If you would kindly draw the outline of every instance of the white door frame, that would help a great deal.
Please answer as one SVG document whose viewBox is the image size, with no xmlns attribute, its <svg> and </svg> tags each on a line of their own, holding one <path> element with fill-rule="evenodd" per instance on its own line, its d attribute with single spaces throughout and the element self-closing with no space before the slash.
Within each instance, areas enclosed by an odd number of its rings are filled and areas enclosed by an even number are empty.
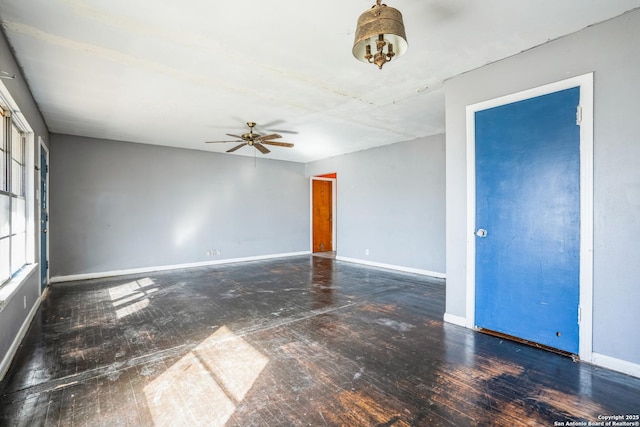
<svg viewBox="0 0 640 427">
<path fill-rule="evenodd" d="M 48 171 L 47 170 L 45 184 L 47 189 L 45 197 L 46 197 L 46 211 L 49 218 L 47 220 L 47 230 L 46 249 L 45 247 L 47 262 L 50 258 L 49 250 L 50 246 L 50 226 L 49 222 L 50 216 L 50 200 L 49 196 L 50 192 L 49 182 L 50 180 Z M 37 207 L 39 222 L 38 232 L 39 250 L 40 248 L 39 257 L 42 252 L 41 229 L 42 213 L 41 204 L 42 200 L 41 187 L 41 175 L 38 173 L 38 180 L 37 191 L 39 195 L 38 200 L 38 207 Z M 47 168 L 50 160 L 49 157 L 49 150 L 41 137 L 38 137 L 39 145 L 40 149 L 38 157 L 39 171 L 41 171 L 44 166 L 41 162 L 41 155 L 43 151 L 45 153 Z M 46 274 L 46 279 L 48 285 L 50 282 L 50 271 L 47 267 Z M 40 260 L 41 264 L 44 260 Z M 40 268 L 43 268 L 42 264 Z M 40 283 L 40 289 L 41 287 L 41 281 Z"/>
<path fill-rule="evenodd" d="M 593 231 L 593 72 L 564 80 L 467 106 L 466 111 L 467 141 L 467 242 L 466 313 L 466 327 L 475 329 L 475 265 L 476 259 L 475 234 L 476 226 L 475 219 L 476 203 L 475 138 L 475 112 L 567 89 L 580 86 L 580 101 L 577 119 L 580 123 L 580 292 L 578 319 L 579 323 L 579 358 L 592 363 L 593 352 Z"/>
</svg>

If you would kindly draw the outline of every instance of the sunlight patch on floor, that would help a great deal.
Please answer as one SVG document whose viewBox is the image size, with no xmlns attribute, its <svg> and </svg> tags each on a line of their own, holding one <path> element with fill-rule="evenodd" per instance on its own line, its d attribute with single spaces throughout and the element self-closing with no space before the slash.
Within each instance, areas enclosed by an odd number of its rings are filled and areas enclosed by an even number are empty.
<svg viewBox="0 0 640 427">
<path fill-rule="evenodd" d="M 109 289 L 109 294 L 113 307 L 117 308 L 116 315 L 118 319 L 131 315 L 149 306 L 150 302 L 148 295 L 158 291 L 158 288 L 154 286 L 155 284 L 151 278 L 145 278 L 114 287 Z"/>
<path fill-rule="evenodd" d="M 241 337 L 236 335 L 227 327 L 223 326 L 145 387 L 144 391 L 155 426 L 183 424 L 193 426 L 224 426 L 235 411 L 236 407 L 245 397 L 268 363 L 268 358 L 258 351 Z"/>
</svg>

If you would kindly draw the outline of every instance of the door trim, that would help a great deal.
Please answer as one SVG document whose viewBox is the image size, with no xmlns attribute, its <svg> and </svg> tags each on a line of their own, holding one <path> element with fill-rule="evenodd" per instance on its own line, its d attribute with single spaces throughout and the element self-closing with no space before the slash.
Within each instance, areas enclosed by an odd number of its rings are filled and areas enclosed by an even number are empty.
<svg viewBox="0 0 640 427">
<path fill-rule="evenodd" d="M 46 209 L 49 219 L 47 222 L 47 233 L 46 246 L 45 250 L 47 259 L 45 261 L 50 260 L 50 213 L 50 188 L 49 186 L 50 176 L 47 171 L 45 184 L 47 190 L 45 195 L 46 199 Z M 41 226 L 40 226 L 42 218 L 41 199 L 42 196 L 41 191 L 41 177 L 38 173 L 38 182 L 37 191 L 39 195 L 38 200 L 38 220 L 39 228 L 38 226 L 39 256 L 42 252 Z M 49 157 L 49 151 L 41 137 L 38 137 L 39 145 L 40 149 L 38 157 L 39 168 L 41 170 L 43 166 L 41 162 L 41 155 L 44 151 L 48 168 L 50 160 Z M 51 283 L 50 274 L 50 269 L 47 269 L 46 276 L 47 287 Z M 38 286 L 43 294 L 41 279 L 40 282 L 40 286 Z M 40 259 L 41 269 L 42 267 L 42 260 Z M 39 278 L 43 277 L 40 273 Z"/>
<path fill-rule="evenodd" d="M 332 250 L 337 253 L 337 205 L 336 201 L 337 197 L 337 178 L 329 178 L 313 176 L 310 180 L 310 250 L 313 254 L 313 180 L 324 181 L 332 181 Z"/>
<path fill-rule="evenodd" d="M 593 233 L 593 81 L 593 72 L 564 80 L 466 106 L 467 153 L 467 196 L 466 285 L 466 328 L 475 329 L 475 259 L 476 255 L 475 238 L 476 185 L 475 154 L 475 112 L 575 87 L 580 87 L 581 124 L 580 129 L 580 283 L 579 312 L 577 316 L 579 320 L 579 358 L 592 363 L 593 353 Z"/>
</svg>

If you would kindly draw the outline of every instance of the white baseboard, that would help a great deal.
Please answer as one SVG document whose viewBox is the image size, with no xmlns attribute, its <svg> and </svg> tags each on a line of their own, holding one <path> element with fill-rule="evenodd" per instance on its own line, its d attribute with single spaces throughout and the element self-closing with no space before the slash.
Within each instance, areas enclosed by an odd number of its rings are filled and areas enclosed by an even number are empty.
<svg viewBox="0 0 640 427">
<path fill-rule="evenodd" d="M 182 269 L 218 265 L 242 262 L 255 261 L 305 255 L 309 255 L 311 251 L 296 252 L 247 257 L 217 260 L 202 262 L 173 265 L 146 267 L 142 268 L 119 270 L 81 274 L 51 277 L 50 283 L 58 283 L 74 281 L 95 279 L 102 278 L 135 274 L 142 274 L 155 272 Z"/>
<path fill-rule="evenodd" d="M 466 327 L 466 320 L 468 320 L 464 317 L 459 316 L 450 314 L 451 313 L 446 313 L 444 314 L 444 318 L 443 320 L 448 323 L 454 324 L 459 326 Z"/>
<path fill-rule="evenodd" d="M 605 355 L 597 353 L 592 353 L 592 364 L 605 368 L 620 372 L 636 377 L 640 378 L 640 364 L 638 364 L 620 359 Z"/>
<path fill-rule="evenodd" d="M 25 319 L 18 333 L 0 363 L 0 381 L 3 379 L 8 370 L 15 355 L 31 324 L 31 323 L 39 308 L 43 298 L 42 296 L 38 298 Z"/>
<path fill-rule="evenodd" d="M 382 263 L 375 262 L 359 259 L 340 256 L 336 256 L 336 260 L 360 264 L 375 267 L 388 269 L 401 271 L 411 273 L 429 276 L 434 278 L 441 279 L 446 279 L 446 274 L 427 270 L 413 268 L 394 265 Z"/>
</svg>

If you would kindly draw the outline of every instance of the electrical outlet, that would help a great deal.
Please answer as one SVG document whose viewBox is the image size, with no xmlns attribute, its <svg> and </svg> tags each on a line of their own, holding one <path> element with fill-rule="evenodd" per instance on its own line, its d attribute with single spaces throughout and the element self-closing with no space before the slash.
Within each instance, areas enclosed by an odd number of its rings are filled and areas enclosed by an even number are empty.
<svg viewBox="0 0 640 427">
<path fill-rule="evenodd" d="M 367 255 L 368 257 L 369 253 L 369 249 L 365 249 L 365 255 Z"/>
<path fill-rule="evenodd" d="M 206 256 L 210 257 L 211 255 L 212 257 L 212 252 L 211 250 L 207 250 L 206 252 Z"/>
<path fill-rule="evenodd" d="M 214 255 L 221 255 L 221 251 L 219 250 L 214 250 Z"/>
</svg>

